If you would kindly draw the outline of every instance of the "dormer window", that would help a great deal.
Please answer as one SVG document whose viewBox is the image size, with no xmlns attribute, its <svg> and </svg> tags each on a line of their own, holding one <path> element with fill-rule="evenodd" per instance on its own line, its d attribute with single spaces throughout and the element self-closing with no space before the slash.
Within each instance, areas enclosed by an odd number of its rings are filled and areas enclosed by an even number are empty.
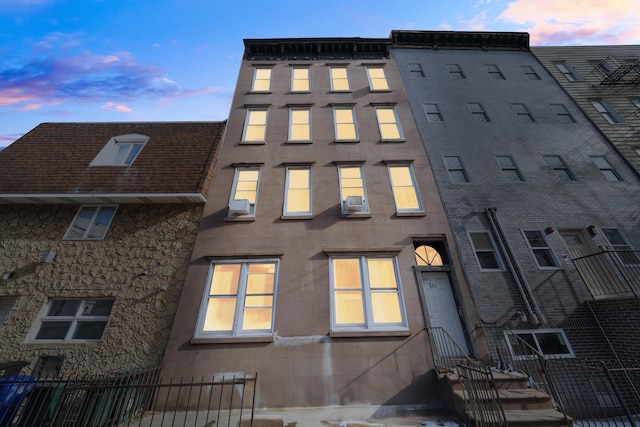
<svg viewBox="0 0 640 427">
<path fill-rule="evenodd" d="M 90 166 L 129 166 L 133 163 L 145 144 L 149 139 L 149 137 L 141 134 L 129 134 L 114 137 L 106 144 L 90 164 Z"/>
</svg>

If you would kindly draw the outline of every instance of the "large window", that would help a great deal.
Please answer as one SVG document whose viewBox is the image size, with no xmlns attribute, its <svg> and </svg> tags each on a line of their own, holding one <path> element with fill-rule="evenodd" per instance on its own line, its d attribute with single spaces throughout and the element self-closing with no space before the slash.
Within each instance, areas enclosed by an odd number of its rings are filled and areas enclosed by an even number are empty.
<svg viewBox="0 0 640 427">
<path fill-rule="evenodd" d="M 247 110 L 243 132 L 242 141 L 253 142 L 266 142 L 266 132 L 268 109 L 264 108 L 251 108 Z"/>
<path fill-rule="evenodd" d="M 397 213 L 406 213 L 423 212 L 424 210 L 420 197 L 415 179 L 413 168 L 410 164 L 389 164 L 388 167 L 393 194 Z"/>
<path fill-rule="evenodd" d="M 259 181 L 261 170 L 260 166 L 254 166 L 250 167 L 237 167 L 235 170 L 235 176 L 229 202 L 228 218 L 254 218 L 256 213 L 256 209 L 258 198 L 258 193 Z"/>
<path fill-rule="evenodd" d="M 115 299 L 55 299 L 50 301 L 44 316 L 41 317 L 33 340 L 40 341 L 72 342 L 77 341 L 99 341 L 107 324 Z"/>
<path fill-rule="evenodd" d="M 386 77 L 384 68 L 380 66 L 370 66 L 366 68 L 369 82 L 370 90 L 375 91 L 384 91 L 389 90 L 389 86 Z"/>
<path fill-rule="evenodd" d="M 353 107 L 343 106 L 345 107 L 334 107 L 333 111 L 334 113 L 334 118 L 335 140 L 338 141 L 358 141 L 358 134 L 356 122 L 355 111 Z"/>
<path fill-rule="evenodd" d="M 496 160 L 502 171 L 506 180 L 513 182 L 524 181 L 524 180 L 517 166 L 513 160 L 511 156 L 496 156 Z"/>
<path fill-rule="evenodd" d="M 468 233 L 477 260 L 482 271 L 483 270 L 502 270 L 503 267 L 490 234 L 486 231 L 474 231 Z"/>
<path fill-rule="evenodd" d="M 362 165 L 341 165 L 338 167 L 340 188 L 341 206 L 341 212 L 346 215 L 355 214 L 369 214 L 369 208 L 366 191 L 366 187 L 363 168 Z"/>
<path fill-rule="evenodd" d="M 131 166 L 143 148 L 146 143 L 150 138 L 147 135 L 133 134 L 127 134 L 114 137 L 106 144 L 91 162 L 89 166 Z"/>
<path fill-rule="evenodd" d="M 330 73 L 331 91 L 349 91 L 350 89 L 348 75 L 346 66 L 340 66 L 338 67 L 330 67 Z"/>
<path fill-rule="evenodd" d="M 513 355 L 520 359 L 535 358 L 535 351 L 537 351 L 545 356 L 558 357 L 574 357 L 574 354 L 562 329 L 541 329 L 537 330 L 526 330 L 504 331 L 509 346 Z"/>
<path fill-rule="evenodd" d="M 289 133 L 288 140 L 292 142 L 311 142 L 311 107 L 292 107 L 290 110 Z"/>
<path fill-rule="evenodd" d="M 387 257 L 349 256 L 345 257 L 332 257 L 330 262 L 332 317 L 332 331 L 377 331 L 407 329 L 407 323 L 396 257 Z"/>
<path fill-rule="evenodd" d="M 198 319 L 198 326 L 195 334 L 195 338 L 205 338 L 271 335 L 274 329 L 275 299 L 277 294 L 278 260 L 272 259 L 260 260 L 214 261 L 211 266 Z"/>
<path fill-rule="evenodd" d="M 116 212 L 117 206 L 82 206 L 77 213 L 72 223 L 64 236 L 64 240 L 100 240 L 104 238 L 111 222 Z"/>
<path fill-rule="evenodd" d="M 293 67 L 292 71 L 291 92 L 306 92 L 310 90 L 310 67 Z"/>
<path fill-rule="evenodd" d="M 605 100 L 601 99 L 594 100 L 589 100 L 593 106 L 609 124 L 615 124 L 624 123 L 624 121 L 613 109 Z"/>
<path fill-rule="evenodd" d="M 381 140 L 403 140 L 404 136 L 399 122 L 395 108 L 391 106 L 377 106 L 375 109 L 381 137 Z"/>
<path fill-rule="evenodd" d="M 271 86 L 272 68 L 254 68 L 254 75 L 251 88 L 251 91 L 256 92 L 266 92 L 271 91 Z"/>
<path fill-rule="evenodd" d="M 286 169 L 286 190 L 283 213 L 284 216 L 310 216 L 312 213 L 312 206 L 311 202 L 312 198 L 311 189 L 311 167 L 307 166 L 288 166 Z"/>
<path fill-rule="evenodd" d="M 460 183 L 469 182 L 469 178 L 463 164 L 460 156 L 444 156 L 443 159 L 452 183 Z"/>
<path fill-rule="evenodd" d="M 547 162 L 554 172 L 558 179 L 562 182 L 575 181 L 576 179 L 560 156 L 544 156 Z"/>
<path fill-rule="evenodd" d="M 621 181 L 622 179 L 615 169 L 613 167 L 607 160 L 605 156 L 591 156 L 591 159 L 596 167 L 598 168 L 606 179 L 606 180 L 614 182 L 617 181 Z"/>
<path fill-rule="evenodd" d="M 539 267 L 544 268 L 555 268 L 559 267 L 557 260 L 550 247 L 543 232 L 540 230 L 524 230 L 523 233 L 526 241 Z"/>
</svg>

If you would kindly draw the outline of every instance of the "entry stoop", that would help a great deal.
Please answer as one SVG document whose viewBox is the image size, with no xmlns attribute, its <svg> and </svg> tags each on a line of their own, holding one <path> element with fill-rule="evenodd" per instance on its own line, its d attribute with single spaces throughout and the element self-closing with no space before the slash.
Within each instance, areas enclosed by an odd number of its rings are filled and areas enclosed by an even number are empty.
<svg viewBox="0 0 640 427">
<path fill-rule="evenodd" d="M 495 392 L 497 391 L 508 426 L 526 426 L 545 427 L 566 426 L 571 427 L 573 423 L 571 418 L 554 409 L 550 396 L 543 392 L 528 387 L 528 379 L 525 375 L 514 372 L 507 373 L 491 371 L 495 388 L 486 394 L 486 399 L 495 399 Z M 468 400 L 469 393 L 465 390 L 463 382 L 455 371 L 444 371 L 439 374 L 439 382 L 442 396 L 448 409 L 461 416 L 471 423 L 478 426 L 487 425 L 494 426 L 499 424 L 485 422 L 474 419 L 474 413 L 471 409 L 473 405 Z M 487 407 L 481 402 L 476 402 L 476 406 Z"/>
</svg>

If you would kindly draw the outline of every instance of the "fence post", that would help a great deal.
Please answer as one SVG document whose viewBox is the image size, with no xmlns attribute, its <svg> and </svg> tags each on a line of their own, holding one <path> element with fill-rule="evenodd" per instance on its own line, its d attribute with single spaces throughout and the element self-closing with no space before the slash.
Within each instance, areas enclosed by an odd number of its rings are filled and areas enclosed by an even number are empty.
<svg viewBox="0 0 640 427">
<path fill-rule="evenodd" d="M 632 427 L 637 427 L 637 425 L 633 419 L 632 415 L 628 407 L 622 397 L 615 382 L 612 377 L 610 372 L 607 367 L 605 361 L 599 361 L 602 367 L 607 376 L 607 378 L 618 400 L 621 404 L 628 419 Z"/>
</svg>

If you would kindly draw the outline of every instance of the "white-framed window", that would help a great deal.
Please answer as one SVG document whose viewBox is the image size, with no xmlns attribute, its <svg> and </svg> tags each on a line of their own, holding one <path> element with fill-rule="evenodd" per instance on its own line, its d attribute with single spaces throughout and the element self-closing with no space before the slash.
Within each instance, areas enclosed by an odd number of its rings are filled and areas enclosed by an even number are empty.
<svg viewBox="0 0 640 427">
<path fill-rule="evenodd" d="M 246 114 L 242 138 L 242 141 L 251 142 L 266 142 L 266 131 L 268 115 L 268 108 L 248 108 Z"/>
<path fill-rule="evenodd" d="M 353 256 L 334 256 L 330 258 L 331 302 L 331 322 L 332 332 L 385 331 L 406 330 L 408 326 L 396 256 Z"/>
<path fill-rule="evenodd" d="M 285 195 L 283 212 L 283 216 L 308 216 L 312 215 L 312 188 L 311 184 L 312 180 L 311 170 L 311 166 L 287 166 L 286 169 Z"/>
<path fill-rule="evenodd" d="M 568 81 L 579 81 L 583 80 L 581 76 L 566 62 L 557 62 L 554 64 L 558 70 L 563 74 Z"/>
<path fill-rule="evenodd" d="M 369 82 L 370 90 L 373 91 L 388 91 L 389 87 L 387 79 L 385 73 L 384 67 L 380 66 L 367 66 L 366 69 Z"/>
<path fill-rule="evenodd" d="M 114 299 L 105 298 L 97 299 L 51 299 L 43 315 L 39 318 L 37 326 L 32 341 L 65 342 L 74 342 L 97 341 L 101 339 L 113 307 Z"/>
<path fill-rule="evenodd" d="M 490 121 L 488 117 L 488 116 L 480 103 L 468 103 L 468 108 L 475 122 L 481 123 Z"/>
<path fill-rule="evenodd" d="M 540 76 L 538 75 L 532 66 L 520 66 L 521 69 L 523 73 L 528 79 L 533 80 L 541 80 Z"/>
<path fill-rule="evenodd" d="M 523 230 L 522 232 L 526 242 L 536 261 L 537 265 L 541 268 L 558 268 L 559 264 L 542 230 Z"/>
<path fill-rule="evenodd" d="M 640 109 L 640 97 L 635 97 L 637 98 L 630 98 L 630 102 L 638 109 Z"/>
<path fill-rule="evenodd" d="M 624 121 L 613 109 L 604 99 L 594 99 L 589 101 L 593 106 L 609 124 L 617 124 L 624 123 Z"/>
<path fill-rule="evenodd" d="M 240 166 L 235 168 L 235 174 L 229 201 L 228 218 L 255 218 L 258 198 L 258 192 L 261 170 L 260 166 Z"/>
<path fill-rule="evenodd" d="M 439 122 L 444 121 L 443 117 L 441 113 L 437 104 L 433 103 L 424 103 L 423 106 L 426 116 L 429 122 Z"/>
<path fill-rule="evenodd" d="M 519 169 L 515 163 L 511 156 L 495 156 L 496 160 L 504 175 L 504 176 L 507 181 L 516 182 L 525 181 Z"/>
<path fill-rule="evenodd" d="M 295 142 L 311 142 L 311 107 L 291 107 L 289 115 L 289 124 L 288 141 Z"/>
<path fill-rule="evenodd" d="M 291 92 L 306 92 L 310 91 L 310 67 L 306 66 L 304 67 L 293 66 L 291 70 L 292 79 L 291 82 Z"/>
<path fill-rule="evenodd" d="M 388 168 L 393 195 L 397 213 L 409 213 L 424 212 L 424 208 L 421 200 L 416 181 L 414 171 L 411 164 L 388 164 Z"/>
<path fill-rule="evenodd" d="M 489 65 L 485 65 L 485 67 L 489 75 L 492 79 L 496 79 L 503 80 L 505 79 L 503 74 L 502 73 L 499 69 L 497 65 L 493 64 L 487 64 Z"/>
<path fill-rule="evenodd" d="M 594 164 L 601 172 L 607 181 L 615 182 L 618 181 L 622 181 L 622 178 L 604 156 L 589 156 Z"/>
<path fill-rule="evenodd" d="M 601 73 L 607 76 L 612 75 L 613 71 L 606 62 L 599 60 L 588 60 L 588 63 Z"/>
<path fill-rule="evenodd" d="M 521 103 L 510 103 L 511 107 L 520 122 L 525 123 L 530 123 L 535 122 L 531 114 L 528 110 L 525 104 Z"/>
<path fill-rule="evenodd" d="M 629 243 L 621 231 L 617 228 L 601 228 L 604 235 L 612 250 L 617 251 L 616 256 L 617 254 L 619 260 L 625 265 L 640 265 L 640 254 L 637 253 Z"/>
<path fill-rule="evenodd" d="M 550 106 L 553 111 L 556 115 L 559 121 L 563 123 L 575 123 L 575 120 L 564 105 L 562 104 L 550 104 Z"/>
<path fill-rule="evenodd" d="M 333 108 L 334 118 L 335 141 L 358 141 L 358 134 L 355 111 L 354 107 L 350 106 L 337 106 Z"/>
<path fill-rule="evenodd" d="M 494 270 L 503 270 L 504 268 L 495 246 L 494 242 L 491 235 L 488 231 L 469 231 L 468 234 L 475 255 L 481 270 L 489 271 Z"/>
<path fill-rule="evenodd" d="M 446 67 L 447 70 L 451 79 L 457 80 L 460 79 L 465 79 L 465 76 L 459 65 L 460 64 L 447 64 Z"/>
<path fill-rule="evenodd" d="M 350 91 L 350 87 L 347 68 L 346 66 L 332 66 L 328 69 L 330 70 L 330 77 L 331 91 Z"/>
<path fill-rule="evenodd" d="M 271 83 L 273 68 L 271 67 L 256 67 L 254 70 L 254 74 L 251 87 L 251 92 L 267 92 L 271 91 Z"/>
<path fill-rule="evenodd" d="M 460 156 L 443 156 L 443 159 L 452 183 L 462 183 L 470 181 L 465 168 L 463 164 Z"/>
<path fill-rule="evenodd" d="M 89 166 L 131 166 L 143 148 L 146 143 L 150 138 L 148 136 L 139 134 L 128 134 L 114 137 L 105 145 L 92 161 Z"/>
<path fill-rule="evenodd" d="M 404 136 L 399 121 L 395 107 L 391 106 L 376 106 L 375 111 L 381 137 L 381 140 L 403 140 Z"/>
<path fill-rule="evenodd" d="M 0 297 L 0 325 L 1 325 L 8 315 L 11 310 L 17 299 L 16 297 Z"/>
<path fill-rule="evenodd" d="M 215 260 L 211 262 L 200 310 L 198 316 L 195 338 L 213 338 L 273 335 L 274 325 L 279 264 L 279 259 L 254 259 L 250 260 Z"/>
<path fill-rule="evenodd" d="M 504 331 L 505 337 L 511 352 L 516 358 L 521 359 L 536 358 L 535 354 L 532 350 L 532 348 L 543 354 L 545 356 L 549 356 L 555 358 L 571 358 L 575 357 L 574 353 L 562 329 L 537 329 L 535 330 L 524 330 Z"/>
<path fill-rule="evenodd" d="M 111 222 L 116 212 L 117 206 L 90 206 L 81 206 L 67 231 L 64 236 L 63 240 L 102 240 L 105 236 Z"/>
<path fill-rule="evenodd" d="M 339 165 L 338 168 L 340 191 L 341 205 L 341 213 L 345 215 L 369 214 L 369 209 L 363 165 Z"/>
<path fill-rule="evenodd" d="M 409 76 L 413 78 L 424 78 L 425 76 L 421 64 L 417 63 L 409 63 L 408 66 Z"/>
<path fill-rule="evenodd" d="M 576 181 L 576 179 L 565 163 L 562 157 L 553 155 L 544 156 L 546 161 L 552 169 L 559 181 L 563 182 Z"/>
</svg>

